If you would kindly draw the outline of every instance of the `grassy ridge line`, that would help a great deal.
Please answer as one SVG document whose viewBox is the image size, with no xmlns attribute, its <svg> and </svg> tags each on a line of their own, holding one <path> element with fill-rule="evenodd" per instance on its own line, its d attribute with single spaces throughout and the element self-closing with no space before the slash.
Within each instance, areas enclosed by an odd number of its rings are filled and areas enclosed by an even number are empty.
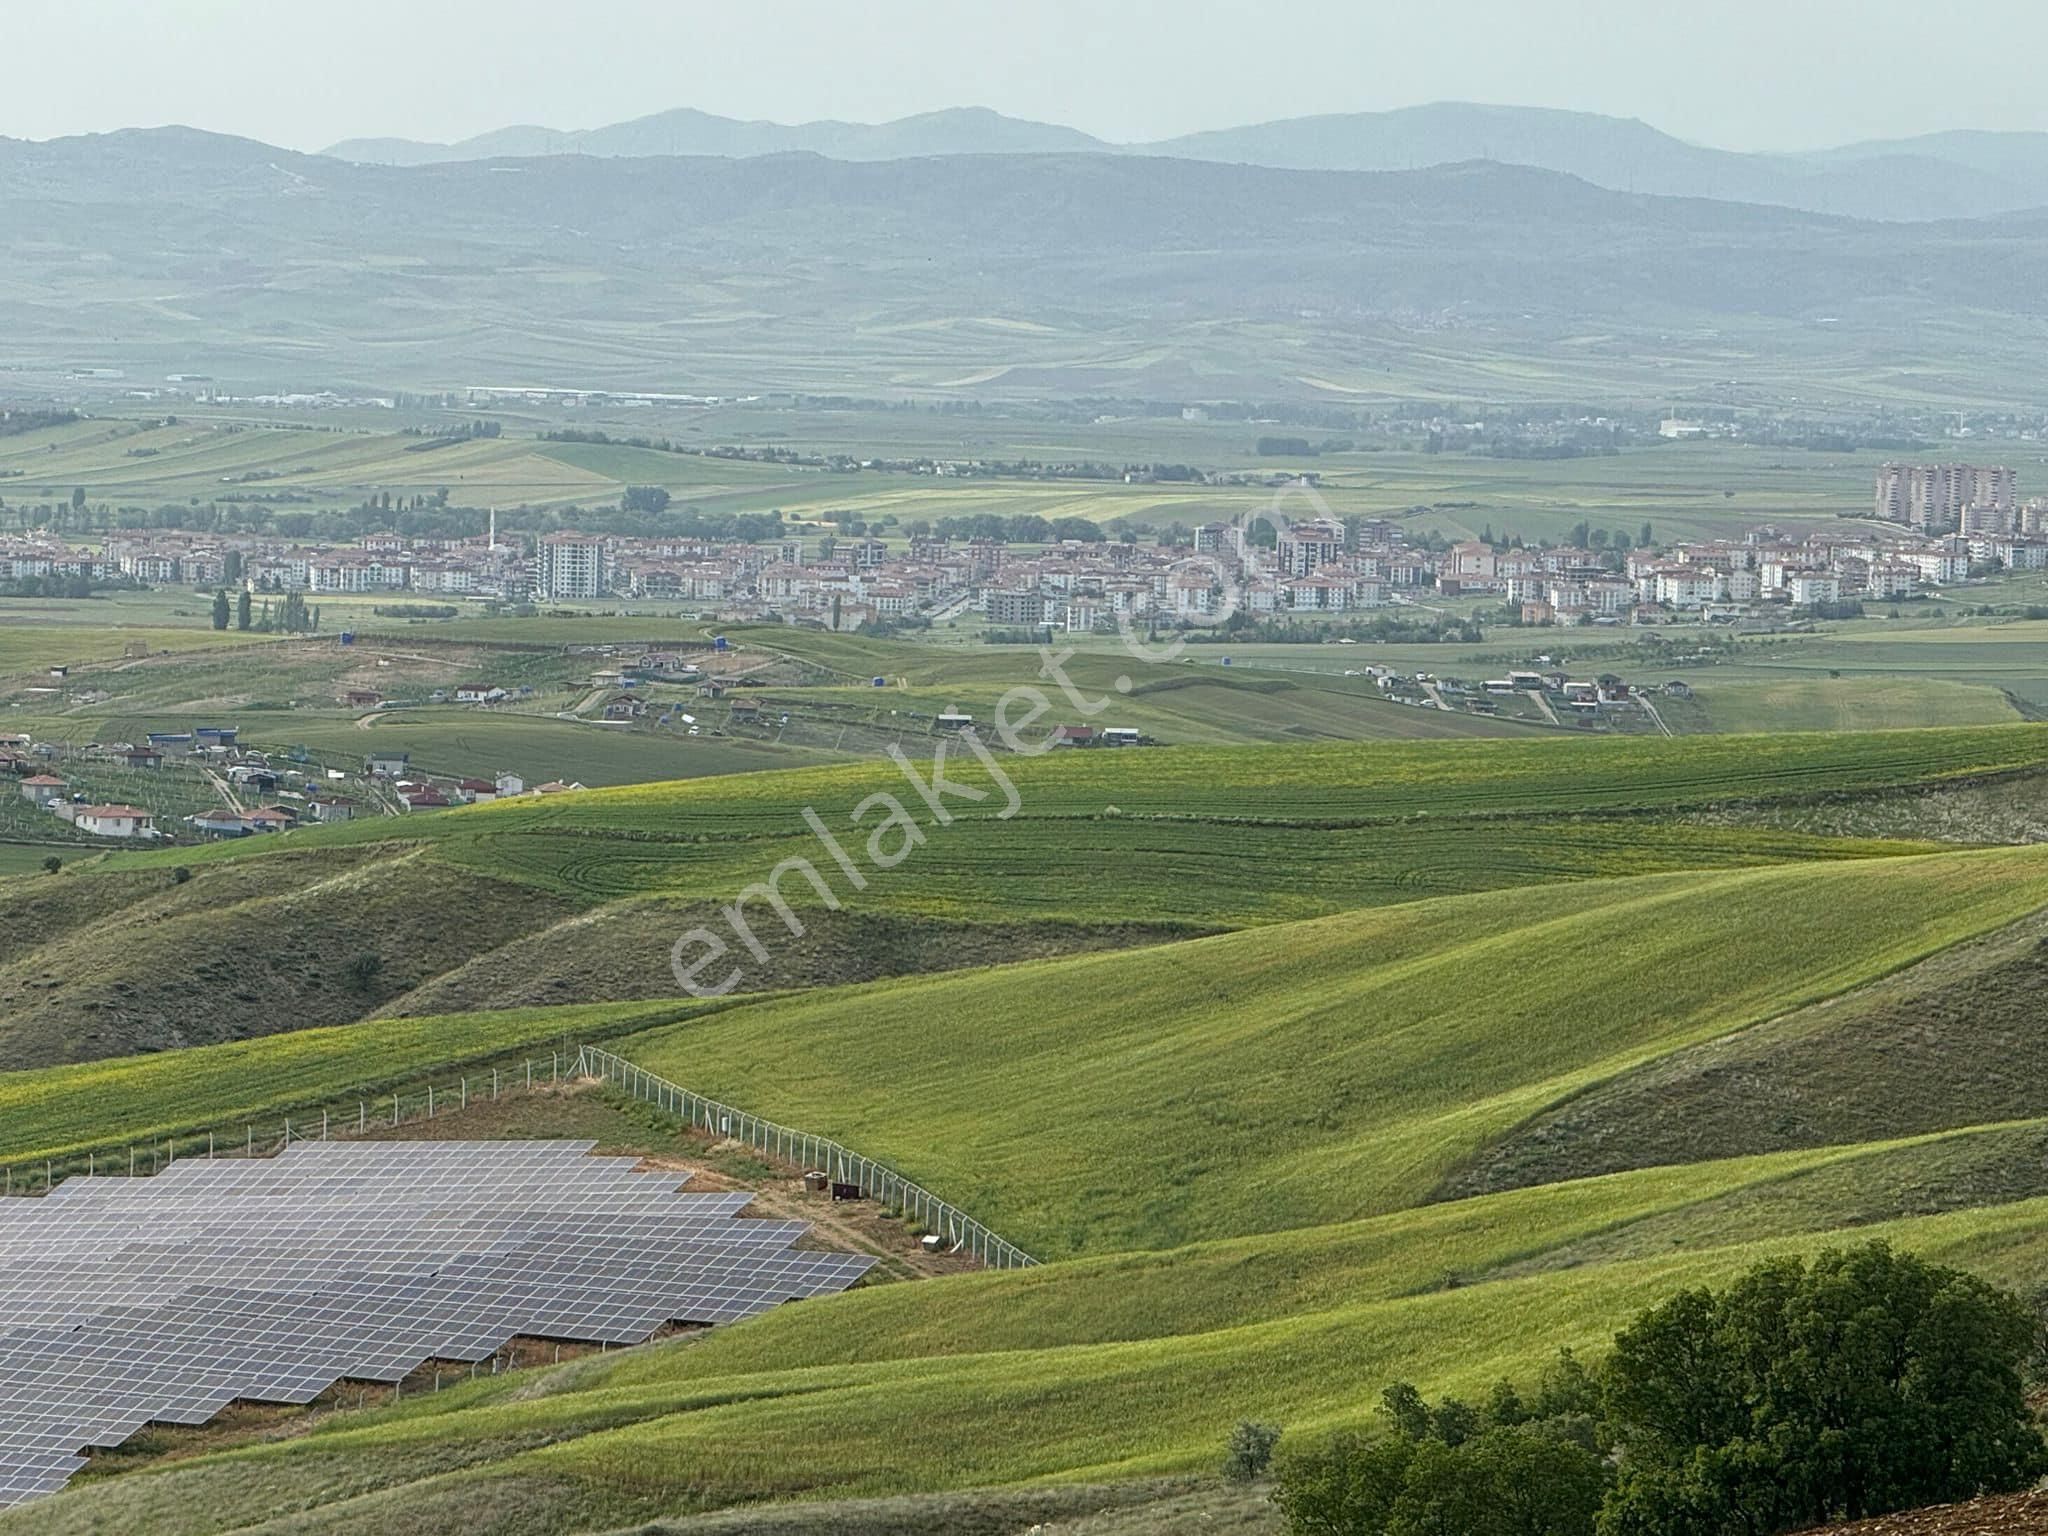
<svg viewBox="0 0 2048 1536">
<path fill-rule="evenodd" d="M 1680 1285 L 1721 1281 L 1764 1255 L 1819 1247 L 1826 1233 L 1796 1232 L 1765 1241 L 1415 1294 L 1382 1295 L 1374 1284 L 1302 1315 L 1228 1324 L 1194 1335 L 1041 1345 L 1019 1342 L 1056 1312 L 1047 1299 L 1028 1302 L 1029 1329 L 1011 1327 L 1014 1298 L 1080 1280 L 1063 1315 L 1086 1337 L 1093 1305 L 1114 1285 L 1125 1317 L 1173 1312 L 1183 1277 L 1213 1295 L 1275 1244 L 1298 1246 L 1316 1234 L 1291 1234 L 1222 1245 L 1183 1271 L 1178 1255 L 1131 1258 L 1129 1272 L 1082 1264 L 914 1287 L 950 1327 L 912 1341 L 945 1354 L 849 1361 L 833 1358 L 845 1341 L 887 1335 L 910 1288 L 882 1288 L 785 1309 L 694 1343 L 658 1345 L 527 1376 L 482 1381 L 389 1409 L 330 1421 L 304 1436 L 89 1484 L 36 1507 L 34 1529 L 49 1536 L 124 1528 L 188 1534 L 260 1526 L 288 1499 L 295 1534 L 360 1529 L 364 1519 L 409 1508 L 425 1488 L 453 1483 L 462 1529 L 507 1533 L 572 1526 L 523 1523 L 537 1501 L 587 1524 L 594 1509 L 622 1520 L 752 1500 L 803 1499 L 1208 1469 L 1231 1422 L 1267 1418 L 1301 1432 L 1365 1417 L 1372 1382 L 1406 1376 L 1430 1391 L 1481 1392 L 1501 1375 L 1528 1381 L 1561 1344 L 1596 1353 L 1621 1320 Z M 2008 1207 L 1885 1223 L 1862 1231 L 2018 1285 L 2039 1277 L 2048 1252 L 2040 1236 L 2048 1199 Z M 1434 1222 L 1404 1234 L 1344 1232 L 1347 1251 L 1390 1240 L 1402 1249 L 1393 1269 L 1427 1264 Z M 1696 1170 L 1624 1178 L 1698 1180 Z M 0 1517 L 0 1531 L 30 1527 L 19 1514 Z M 1497 1234 L 1502 1251 L 1523 1233 Z"/>
<path fill-rule="evenodd" d="M 1567 737 L 1454 743 L 1367 743 L 1071 752 L 997 760 L 1021 797 L 1020 819 L 1120 816 L 1321 827 L 1382 823 L 1415 817 L 1641 811 L 1863 792 L 2017 773 L 2048 763 L 2048 725 L 2025 724 L 1918 731 L 1676 739 Z M 404 836 L 431 839 L 551 832 L 656 841 L 808 836 L 800 815 L 806 805 L 839 825 L 865 796 L 886 791 L 929 820 L 904 774 L 888 763 L 862 763 L 646 785 L 504 802 L 406 820 Z M 981 803 L 953 796 L 948 810 L 961 821 L 993 818 L 1007 802 L 978 764 L 957 748 L 949 755 L 948 776 L 990 793 Z M 292 847 L 385 841 L 397 834 L 378 821 L 291 833 Z M 265 843 L 181 852 L 184 858 L 261 856 Z M 116 865 L 173 862 L 180 854 L 118 853 Z"/>
<path fill-rule="evenodd" d="M 1329 825 L 1427 815 L 1516 814 L 1654 809 L 1917 785 L 2039 768 L 2048 758 L 2048 725 L 2017 725 L 1858 734 L 1776 735 L 1696 740 L 1570 737 L 1445 743 L 1388 742 L 1079 752 L 997 760 L 1023 800 L 1021 815 L 1096 816 L 1113 803 L 1124 815 Z M 861 764 L 691 783 L 624 787 L 590 795 L 507 802 L 463 813 L 481 829 L 601 829 L 747 835 L 796 827 L 801 807 L 846 811 L 872 791 L 911 794 L 903 773 L 889 764 Z M 957 746 L 949 753 L 948 776 L 987 789 L 990 778 Z M 994 795 L 985 803 L 951 802 L 961 818 L 995 815 L 1004 803 Z"/>
<path fill-rule="evenodd" d="M 997 921 L 1026 917 L 1121 923 L 1135 909 L 1157 920 L 1212 926 L 1304 918 L 1346 909 L 1528 884 L 1688 869 L 1730 869 L 1793 861 L 1874 858 L 1935 851 L 1939 845 L 1635 821 L 1493 821 L 1481 826 L 1448 818 L 1310 832 L 1288 827 L 1115 818 L 970 822 L 936 835 L 897 871 L 872 873 L 856 902 L 864 909 Z M 434 845 L 439 856 L 485 875 L 532 884 L 582 903 L 658 895 L 718 905 L 766 876 L 783 857 L 802 856 L 832 871 L 814 837 L 689 843 L 541 832 L 446 839 Z M 781 884 L 793 904 L 815 907 L 819 898 L 799 874 Z M 780 933 L 770 915 L 763 931 Z"/>
<path fill-rule="evenodd" d="M 0 1074 L 0 1161 L 39 1162 L 118 1144 L 184 1135 L 396 1086 L 416 1086 L 420 1075 L 565 1042 L 594 1041 L 718 1008 L 720 1004 L 677 1000 L 657 1003 L 583 1005 L 410 1018 L 388 1018 L 163 1053 Z"/>
<path fill-rule="evenodd" d="M 1422 1201 L 1464 1158 L 1545 1107 L 1640 1063 L 1846 989 L 2048 904 L 2048 848 L 2018 848 L 1866 862 L 1607 880 L 1415 902 L 1123 954 L 1080 957 L 773 999 L 624 1042 L 620 1053 L 691 1088 L 845 1140 L 959 1203 L 1043 1258 L 1122 1248 L 1168 1248 L 1206 1237 L 1324 1223 Z"/>
</svg>

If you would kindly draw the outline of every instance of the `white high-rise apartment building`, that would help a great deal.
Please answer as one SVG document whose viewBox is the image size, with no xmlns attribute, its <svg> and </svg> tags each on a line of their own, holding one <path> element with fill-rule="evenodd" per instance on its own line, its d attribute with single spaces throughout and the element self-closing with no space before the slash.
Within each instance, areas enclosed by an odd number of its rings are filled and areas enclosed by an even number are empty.
<svg viewBox="0 0 2048 1536">
<path fill-rule="evenodd" d="M 606 542 L 603 537 L 561 532 L 544 536 L 538 543 L 534 575 L 534 595 L 541 600 L 585 599 L 597 597 L 608 589 Z"/>
</svg>

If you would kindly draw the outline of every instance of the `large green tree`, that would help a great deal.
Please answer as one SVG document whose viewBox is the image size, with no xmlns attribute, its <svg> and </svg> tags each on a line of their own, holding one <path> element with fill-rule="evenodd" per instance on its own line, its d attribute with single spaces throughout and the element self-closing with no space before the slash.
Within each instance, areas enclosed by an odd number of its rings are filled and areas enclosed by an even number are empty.
<svg viewBox="0 0 2048 1536">
<path fill-rule="evenodd" d="M 1687 1290 L 1637 1317 L 1596 1371 L 1563 1355 L 1530 1400 L 1504 1382 L 1477 1408 L 1449 1398 L 1432 1405 L 1407 1383 L 1387 1388 L 1379 1407 L 1383 1435 L 1340 1434 L 1318 1444 L 1282 1443 L 1275 1499 L 1298 1536 L 1765 1536 L 2024 1487 L 2048 1468 L 2048 1449 L 2024 1397 L 2022 1373 L 2041 1329 L 2026 1304 L 1978 1279 L 1878 1245 L 1762 1263 L 1725 1291 Z"/>
<path fill-rule="evenodd" d="M 1724 1292 L 1688 1291 L 1650 1311 L 1619 1335 L 1603 1375 L 1610 1429 L 1622 1450 L 1622 1474 L 1600 1525 L 1611 1536 L 1756 1536 L 2019 1488 L 2048 1468 L 2042 1438 L 2024 1399 L 2021 1369 L 2035 1345 L 2039 1324 L 2022 1302 L 1967 1274 L 1876 1244 L 1823 1254 L 1810 1266 L 1792 1258 L 1762 1264 Z"/>
</svg>

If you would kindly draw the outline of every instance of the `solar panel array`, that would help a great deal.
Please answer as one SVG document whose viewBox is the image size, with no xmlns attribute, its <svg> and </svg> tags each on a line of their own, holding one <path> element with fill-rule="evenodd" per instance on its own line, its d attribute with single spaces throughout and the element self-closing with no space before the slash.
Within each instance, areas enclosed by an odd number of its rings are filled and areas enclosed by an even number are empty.
<svg viewBox="0 0 2048 1536">
<path fill-rule="evenodd" d="M 81 1450 L 116 1446 L 150 1422 L 199 1425 L 236 1400 L 305 1404 L 341 1379 L 395 1382 L 429 1360 L 484 1361 L 517 1336 L 616 1344 L 643 1342 L 666 1323 L 722 1323 L 847 1287 L 870 1268 L 871 1257 L 794 1249 L 807 1223 L 738 1217 L 749 1194 L 680 1194 L 683 1173 L 638 1171 L 635 1158 L 590 1156 L 592 1142 L 363 1143 L 300 1143 L 273 1159 L 181 1162 L 153 1178 L 72 1178 L 43 1198 L 0 1200 L 0 1509 L 59 1489 L 85 1462 Z"/>
</svg>

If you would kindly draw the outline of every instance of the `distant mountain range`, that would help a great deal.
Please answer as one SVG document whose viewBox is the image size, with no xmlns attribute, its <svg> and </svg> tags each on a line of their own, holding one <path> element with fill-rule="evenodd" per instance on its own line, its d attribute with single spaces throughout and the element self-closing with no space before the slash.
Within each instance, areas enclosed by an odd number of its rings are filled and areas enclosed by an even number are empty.
<svg viewBox="0 0 2048 1536">
<path fill-rule="evenodd" d="M 853 162 L 969 154 L 1085 153 L 1159 156 L 1299 170 L 1394 171 L 1483 160 L 1563 172 L 1612 190 L 1763 204 L 1868 219 L 1911 221 L 1982 217 L 2048 205 L 2048 133 L 1953 132 L 1857 144 L 1807 153 L 1737 153 L 1690 144 L 1636 120 L 1549 109 L 1441 103 L 1393 111 L 1305 117 L 1200 133 L 1154 143 L 1112 144 L 1071 128 L 1008 117 L 980 107 L 940 111 L 875 125 L 828 121 L 791 125 L 724 118 L 686 108 L 585 131 L 515 126 L 449 145 L 396 139 L 358 139 L 332 145 L 325 155 L 368 164 L 410 166 L 496 158 L 575 154 L 605 157 L 696 156 L 749 157 L 800 151 Z"/>
<path fill-rule="evenodd" d="M 1392 172 L 1300 170 L 1104 152 L 992 153 L 855 161 L 794 152 L 754 158 L 541 156 L 399 168 L 369 166 L 181 128 L 0 144 L 0 376 L 93 364 L 281 387 L 541 383 L 727 392 L 755 390 L 1171 399 L 1386 398 L 1424 392 L 1476 398 L 1668 399 L 1693 385 L 1735 400 L 1849 388 L 1873 398 L 2013 399 L 2048 387 L 2048 212 L 1983 220 L 1889 225 L 1753 204 L 1616 192 L 1555 171 L 1481 161 Z"/>
<path fill-rule="evenodd" d="M 606 157 L 692 156 L 751 157 L 782 153 L 813 153 L 840 160 L 869 161 L 956 154 L 991 154 L 1107 151 L 1112 147 L 1078 130 L 1011 118 L 987 109 L 963 108 L 918 115 L 876 125 L 823 121 L 797 125 L 731 119 L 684 108 L 589 130 L 565 131 L 530 125 L 507 127 L 450 145 L 389 138 L 351 140 L 329 147 L 324 155 L 369 164 L 408 166 L 507 157 L 577 154 Z"/>
</svg>

